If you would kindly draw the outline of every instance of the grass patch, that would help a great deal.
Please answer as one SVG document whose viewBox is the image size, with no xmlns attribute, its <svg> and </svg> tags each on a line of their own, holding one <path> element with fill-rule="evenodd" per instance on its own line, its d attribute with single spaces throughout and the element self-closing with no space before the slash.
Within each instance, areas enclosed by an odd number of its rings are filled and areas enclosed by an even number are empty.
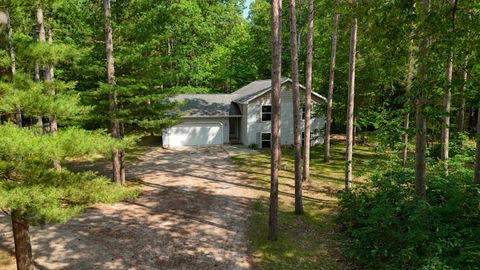
<svg viewBox="0 0 480 270">
<path fill-rule="evenodd" d="M 311 181 L 304 184 L 303 194 L 305 215 L 301 216 L 294 216 L 294 189 L 293 152 L 291 148 L 282 148 L 282 159 L 279 189 L 279 239 L 274 242 L 267 240 L 268 222 L 268 206 L 270 175 L 270 151 L 264 150 L 252 155 L 237 155 L 232 157 L 239 169 L 250 175 L 254 185 L 258 186 L 258 198 L 253 204 L 253 214 L 249 230 L 254 252 L 254 258 L 257 268 L 264 269 L 344 269 L 350 267 L 341 254 L 342 236 L 336 228 L 335 219 L 338 207 L 337 194 L 344 186 L 344 143 L 334 142 L 331 147 L 331 161 L 327 165 L 323 161 L 323 146 L 314 147 L 311 151 Z M 372 146 L 359 145 L 354 147 L 354 161 L 355 181 L 361 181 L 371 171 L 370 164 L 380 160 L 380 156 L 374 152 Z"/>
</svg>

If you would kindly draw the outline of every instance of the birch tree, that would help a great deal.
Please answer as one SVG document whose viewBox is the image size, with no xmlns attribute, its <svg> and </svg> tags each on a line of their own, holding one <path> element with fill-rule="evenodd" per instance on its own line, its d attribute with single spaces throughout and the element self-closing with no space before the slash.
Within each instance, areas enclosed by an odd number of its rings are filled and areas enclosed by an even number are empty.
<svg viewBox="0 0 480 270">
<path fill-rule="evenodd" d="M 408 97 L 411 91 L 415 65 L 414 52 L 414 43 L 411 39 L 408 52 L 407 69 L 406 83 L 405 92 L 406 96 Z M 408 131 L 410 127 L 410 115 L 409 108 L 410 104 L 411 103 L 407 102 L 407 111 L 404 117 L 404 130 L 403 141 L 402 160 L 403 166 L 406 166 L 407 161 L 408 157 L 408 152 L 409 136 Z"/>
<path fill-rule="evenodd" d="M 280 140 L 281 136 L 280 129 L 280 112 L 281 68 L 281 50 L 282 10 L 282 0 L 272 0 L 272 53 L 272 109 L 271 132 L 272 145 L 271 156 L 271 179 L 270 194 L 269 217 L 269 227 L 268 240 L 277 240 L 278 228 L 278 186 L 279 168 L 281 156 Z"/>
<path fill-rule="evenodd" d="M 333 21 L 332 39 L 331 50 L 330 64 L 329 79 L 328 93 L 327 100 L 327 108 L 326 123 L 325 136 L 324 147 L 325 145 L 324 154 L 324 162 L 329 162 L 330 158 L 330 147 L 331 141 L 330 143 L 331 130 L 332 118 L 333 100 L 334 82 L 336 59 L 337 35 L 338 29 L 339 15 L 334 12 Z"/>
<path fill-rule="evenodd" d="M 351 189 L 352 185 L 352 164 L 353 144 L 354 136 L 353 132 L 354 118 L 354 109 L 355 87 L 355 77 L 356 55 L 357 36 L 358 20 L 354 16 L 351 27 L 350 46 L 349 64 L 348 85 L 347 117 L 346 140 L 346 157 L 345 180 L 345 189 Z M 356 0 L 353 0 L 353 6 L 356 6 Z"/>
<path fill-rule="evenodd" d="M 451 22 L 450 35 L 448 49 L 449 50 L 448 55 L 447 64 L 445 74 L 447 84 L 445 93 L 444 98 L 444 114 L 442 127 L 441 150 L 441 159 L 443 160 L 445 172 L 448 176 L 449 143 L 450 125 L 450 111 L 452 94 L 451 91 L 452 86 L 453 64 L 453 50 L 455 26 L 455 17 L 457 6 L 457 0 L 450 0 L 451 8 Z"/>
<path fill-rule="evenodd" d="M 476 126 L 477 131 L 476 138 L 476 155 L 475 159 L 474 176 L 474 182 L 475 184 L 480 185 L 480 109 L 478 109 L 477 128 Z"/>
<path fill-rule="evenodd" d="M 468 76 L 468 53 L 465 57 L 463 66 L 462 70 L 463 78 L 463 83 L 460 89 L 460 101 L 458 114 L 457 129 L 458 132 L 464 132 L 465 130 L 465 105 L 466 101 L 465 94 L 467 86 Z"/>
<path fill-rule="evenodd" d="M 426 103 L 426 89 L 428 86 L 428 79 L 427 64 L 426 62 L 428 58 L 428 46 L 429 42 L 428 37 L 422 37 L 419 48 L 419 55 L 420 62 L 418 68 L 418 75 L 420 82 L 420 88 L 416 96 L 416 105 L 415 109 L 416 119 L 416 132 L 415 155 L 415 190 L 417 198 L 423 200 L 426 196 L 426 121 L 424 111 L 424 107 Z M 420 7 L 421 11 L 420 13 L 422 18 L 427 18 L 430 8 L 430 0 L 422 0 Z"/>
<path fill-rule="evenodd" d="M 306 69 L 305 109 L 304 130 L 304 145 L 303 168 L 303 181 L 309 181 L 310 175 L 310 156 L 311 134 L 311 125 L 312 95 L 312 73 L 313 55 L 314 13 L 314 5 L 313 0 L 308 0 L 308 4 L 307 33 L 307 46 Z"/>
</svg>

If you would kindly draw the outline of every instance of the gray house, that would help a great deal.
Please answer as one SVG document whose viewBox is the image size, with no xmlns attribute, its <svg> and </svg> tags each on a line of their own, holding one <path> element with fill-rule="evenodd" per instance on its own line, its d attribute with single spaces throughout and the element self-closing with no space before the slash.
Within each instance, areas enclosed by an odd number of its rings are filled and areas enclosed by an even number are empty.
<svg viewBox="0 0 480 270">
<path fill-rule="evenodd" d="M 270 148 L 271 112 L 271 80 L 259 80 L 251 83 L 230 94 L 181 94 L 171 99 L 187 104 L 182 108 L 187 114 L 181 119 L 181 123 L 177 125 L 164 130 L 162 135 L 164 147 L 174 147 L 196 145 L 242 144 L 248 146 L 254 144 L 261 148 Z M 281 145 L 293 145 L 293 123 L 292 80 L 284 77 L 281 82 Z M 312 145 L 323 143 L 323 138 L 321 132 L 324 126 L 324 117 L 323 112 L 320 116 L 312 114 L 311 124 L 312 136 Z M 314 108 L 327 99 L 313 91 L 312 96 Z M 304 86 L 300 86 L 301 100 L 304 101 Z M 302 131 L 304 128 L 304 123 L 302 119 Z"/>
</svg>

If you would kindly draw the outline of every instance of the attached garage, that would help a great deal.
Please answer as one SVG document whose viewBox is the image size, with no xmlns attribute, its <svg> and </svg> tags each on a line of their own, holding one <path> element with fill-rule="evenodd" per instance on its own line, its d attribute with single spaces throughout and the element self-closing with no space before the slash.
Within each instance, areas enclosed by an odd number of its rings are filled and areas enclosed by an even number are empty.
<svg viewBox="0 0 480 270">
<path fill-rule="evenodd" d="M 224 125 L 219 122 L 206 123 L 190 122 L 184 122 L 184 123 L 174 126 L 165 130 L 163 134 L 163 145 L 166 147 L 194 146 L 203 145 L 219 145 L 223 144 L 224 140 Z"/>
</svg>

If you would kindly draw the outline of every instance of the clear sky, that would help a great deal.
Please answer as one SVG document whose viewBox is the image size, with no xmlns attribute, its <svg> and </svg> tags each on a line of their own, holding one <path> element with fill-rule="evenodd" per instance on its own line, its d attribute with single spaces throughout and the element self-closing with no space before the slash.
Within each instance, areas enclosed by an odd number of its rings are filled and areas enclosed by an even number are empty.
<svg viewBox="0 0 480 270">
<path fill-rule="evenodd" d="M 246 3 L 246 7 L 244 11 L 243 12 L 243 17 L 246 18 L 248 17 L 249 9 L 249 5 L 250 7 L 251 2 L 253 2 L 253 0 L 247 0 Z"/>
</svg>

